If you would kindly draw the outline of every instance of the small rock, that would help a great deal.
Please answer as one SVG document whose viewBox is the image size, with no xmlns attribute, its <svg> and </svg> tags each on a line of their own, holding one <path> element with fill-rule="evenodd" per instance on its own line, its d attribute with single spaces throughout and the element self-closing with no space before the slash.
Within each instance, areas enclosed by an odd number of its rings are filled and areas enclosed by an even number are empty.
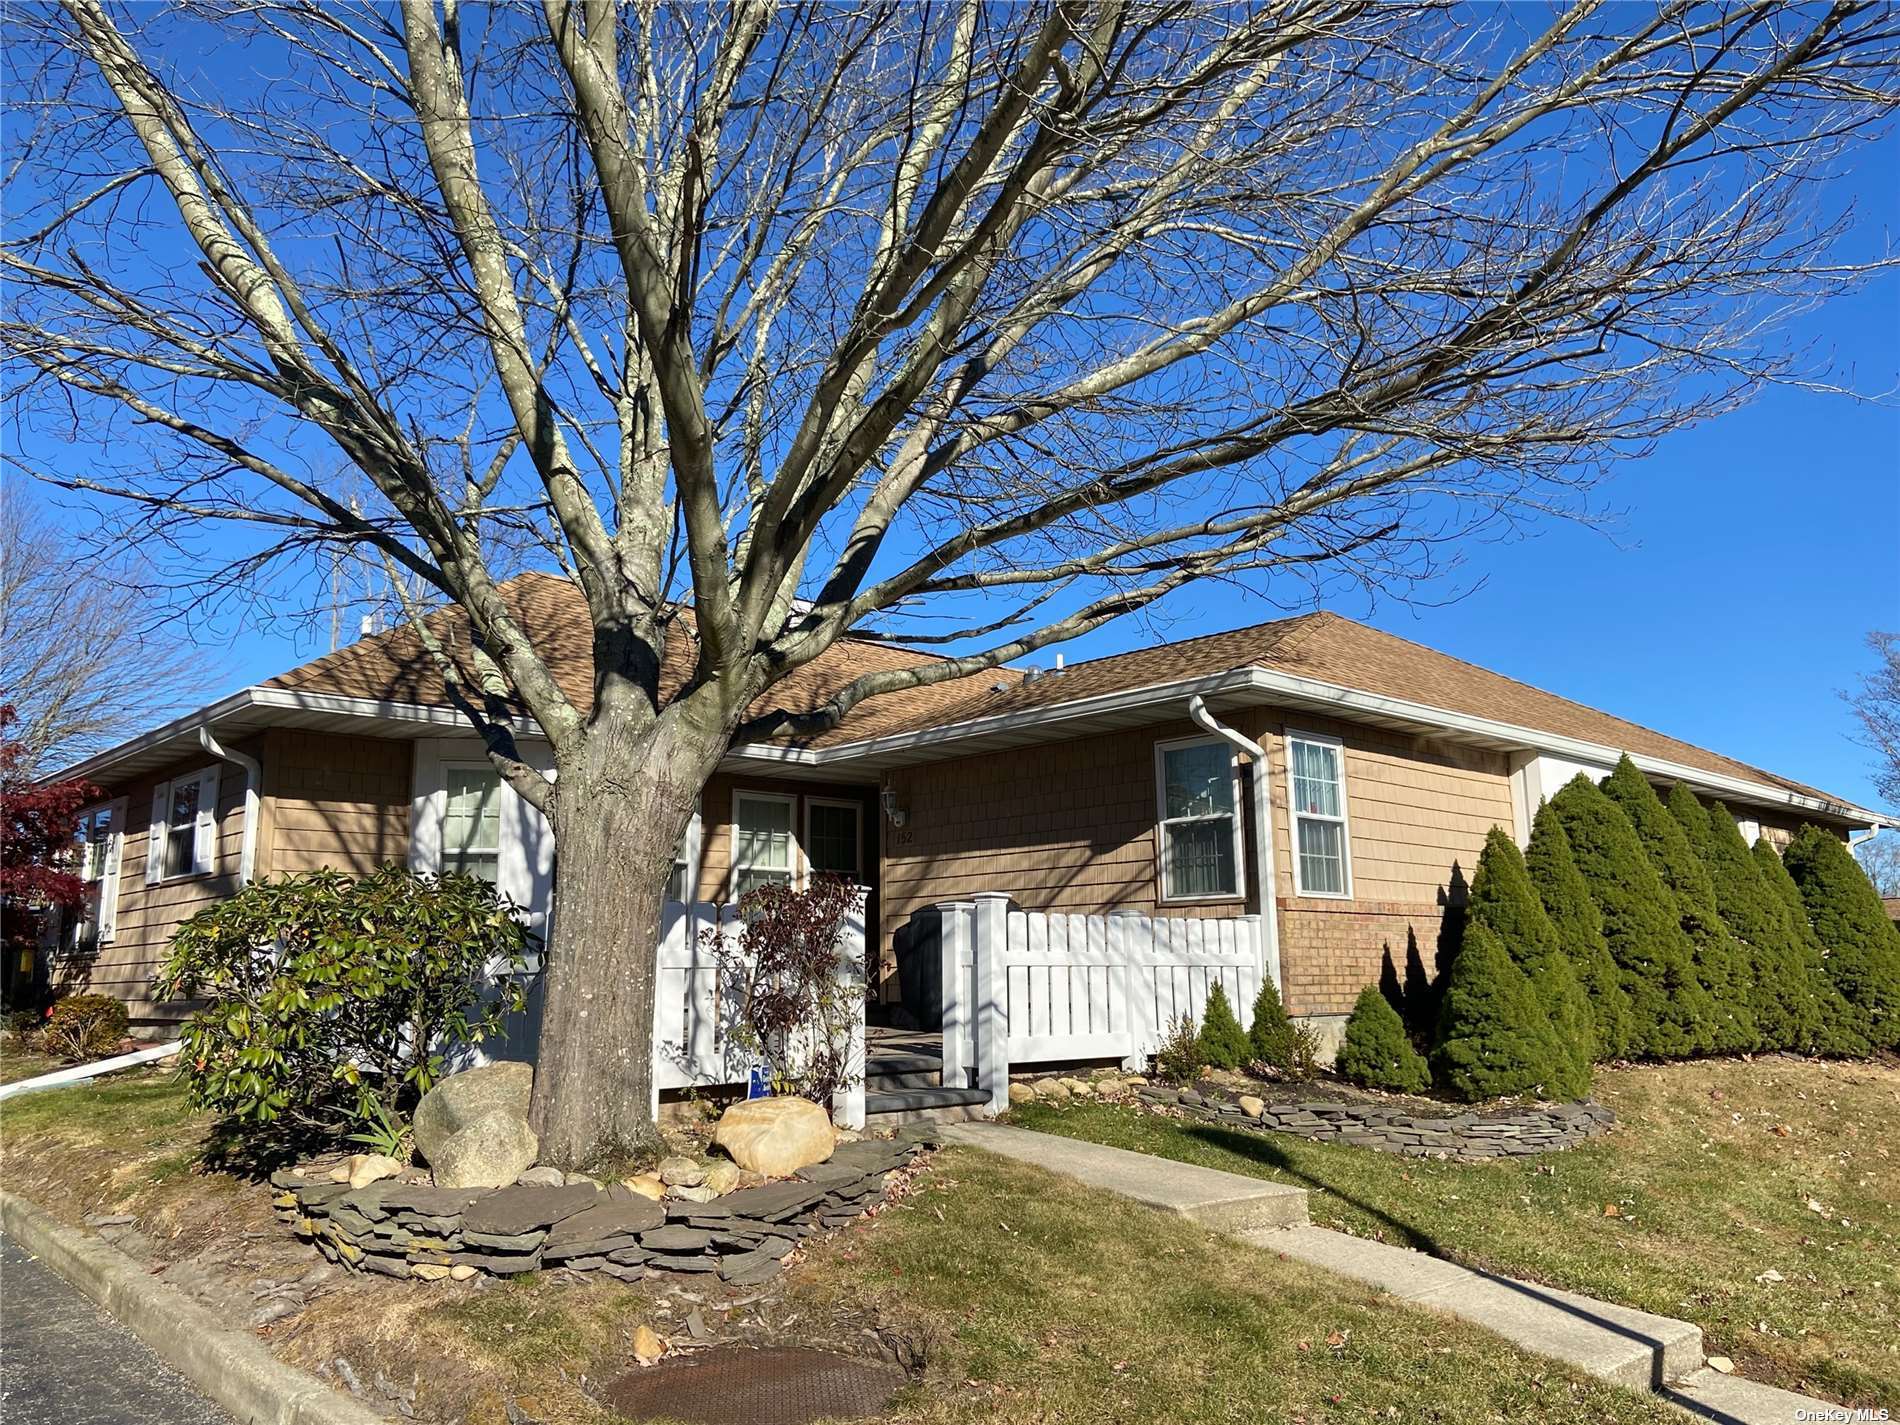
<svg viewBox="0 0 1900 1425">
<path fill-rule="evenodd" d="M 665 1186 L 655 1174 L 639 1174 L 624 1180 L 623 1185 L 633 1192 L 656 1201 L 662 1199 L 665 1194 Z"/>
<path fill-rule="evenodd" d="M 449 1272 L 450 1278 L 458 1282 L 463 1282 L 475 1277 L 479 1274 L 477 1267 L 466 1264 L 457 1264 L 450 1267 Z"/>
<path fill-rule="evenodd" d="M 1254 1095 L 1241 1095 L 1236 1102 L 1243 1113 L 1249 1117 L 1259 1117 L 1264 1113 L 1266 1106 L 1264 1100 Z"/>
<path fill-rule="evenodd" d="M 412 1276 L 422 1280 L 431 1282 L 443 1280 L 451 1276 L 454 1269 L 448 1266 L 426 1263 L 411 1263 L 410 1272 Z M 472 1273 L 474 1268 L 466 1268 Z"/>
<path fill-rule="evenodd" d="M 1021 1104 L 1035 1101 L 1036 1095 L 1035 1091 L 1029 1084 L 1021 1082 L 1013 1082 L 1009 1085 L 1008 1094 L 1010 1104 Z"/>
<path fill-rule="evenodd" d="M 739 1183 L 742 1171 L 736 1163 L 722 1160 L 706 1165 L 704 1185 L 716 1195 L 723 1195 L 736 1189 Z"/>
<path fill-rule="evenodd" d="M 1061 1081 L 1070 1093 L 1078 1097 L 1094 1097 L 1095 1091 L 1091 1084 L 1078 1078 L 1068 1078 Z"/>
<path fill-rule="evenodd" d="M 562 1185 L 569 1186 L 585 1185 L 598 1188 L 602 1186 L 600 1180 L 587 1174 L 578 1172 L 567 1172 Z"/>
<path fill-rule="evenodd" d="M 281 1297 L 261 1304 L 253 1313 L 250 1319 L 250 1324 L 253 1329 L 260 1329 L 299 1312 L 304 1305 L 301 1301 L 287 1297 Z"/>
<path fill-rule="evenodd" d="M 632 1349 L 637 1361 L 644 1367 L 653 1365 L 665 1356 L 668 1343 L 649 1326 L 642 1323 L 635 1331 L 632 1340 Z"/>
<path fill-rule="evenodd" d="M 1724 1374 L 1732 1374 L 1734 1370 L 1734 1361 L 1730 1358 L 1718 1355 L 1706 1357 L 1706 1364 L 1712 1369 Z"/>
<path fill-rule="evenodd" d="M 538 1166 L 527 1169 L 516 1178 L 516 1185 L 558 1187 L 566 1186 L 566 1176 L 561 1169 L 551 1166 Z"/>
<path fill-rule="evenodd" d="M 1036 1082 L 1034 1089 L 1035 1096 L 1040 1100 L 1057 1103 L 1068 1102 L 1072 1096 L 1070 1090 L 1059 1080 L 1045 1079 Z"/>
<path fill-rule="evenodd" d="M 668 1189 L 668 1195 L 674 1199 L 700 1203 L 710 1202 L 721 1195 L 710 1183 L 676 1187 Z"/>
<path fill-rule="evenodd" d="M 392 1157 L 381 1154 L 358 1154 L 349 1158 L 344 1166 L 348 1169 L 345 1179 L 352 1189 L 360 1189 L 382 1180 L 399 1176 L 403 1170 L 403 1165 Z"/>
<path fill-rule="evenodd" d="M 706 1175 L 705 1167 L 692 1159 L 677 1156 L 663 1159 L 657 1168 L 657 1176 L 664 1185 L 675 1188 L 698 1186 L 704 1183 Z"/>
<path fill-rule="evenodd" d="M 1101 1097 L 1117 1097 L 1126 1091 L 1122 1080 L 1111 1077 L 1094 1080 L 1092 1086 L 1095 1093 Z"/>
<path fill-rule="evenodd" d="M 347 1183 L 350 1178 L 350 1169 L 347 1164 L 341 1164 L 330 1171 L 328 1175 L 329 1181 L 337 1183 Z"/>
</svg>

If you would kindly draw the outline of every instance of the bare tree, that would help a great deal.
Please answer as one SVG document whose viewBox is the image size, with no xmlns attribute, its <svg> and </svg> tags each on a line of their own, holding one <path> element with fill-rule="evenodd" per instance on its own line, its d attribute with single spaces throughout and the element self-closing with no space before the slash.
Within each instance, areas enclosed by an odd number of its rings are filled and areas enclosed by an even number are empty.
<svg viewBox="0 0 1900 1425">
<path fill-rule="evenodd" d="M 1862 868 L 1883 898 L 1900 898 L 1900 832 L 1885 831 L 1859 843 L 1854 849 L 1854 853 Z"/>
<path fill-rule="evenodd" d="M 1858 689 L 1845 695 L 1862 729 L 1858 741 L 1875 755 L 1874 782 L 1877 793 L 1888 802 L 1900 807 L 1900 633 L 1878 631 L 1868 634 L 1866 642 L 1878 661 L 1875 668 L 1861 678 Z"/>
<path fill-rule="evenodd" d="M 203 657 L 184 658 L 185 640 L 160 638 L 156 626 L 161 611 L 146 582 L 150 571 L 133 558 L 108 560 L 79 555 L 69 534 L 53 525 L 17 485 L 0 488 L 0 703 L 12 706 L 17 716 L 18 776 L 28 781 L 151 724 L 155 716 L 178 709 L 202 684 L 208 670 Z"/>
<path fill-rule="evenodd" d="M 736 743 L 815 734 L 867 698 L 977 673 L 1134 612 L 1197 580 L 1228 577 L 1262 589 L 1337 572 L 1390 587 L 1429 573 L 1445 541 L 1538 511 L 1581 512 L 1603 467 L 1800 369 L 1770 326 L 1858 275 L 1833 255 L 1843 219 L 1825 184 L 1894 105 L 1897 15 L 1890 7 L 1576 3 L 1551 13 L 1311 0 L 1220 6 L 1140 0 L 827 6 L 543 0 L 539 7 L 236 0 L 109 14 L 98 0 L 15 13 L 17 143 L 4 262 L 15 300 L 0 333 L 21 419 L 111 444 L 90 471 L 16 454 L 35 476 L 124 498 L 152 539 L 224 526 L 243 571 L 347 541 L 468 612 L 482 659 L 438 655 L 503 776 L 550 818 L 559 847 L 556 924 L 533 1110 L 548 1158 L 567 1165 L 647 1142 L 655 937 L 670 853 L 718 760 Z M 556 565 L 579 581 L 594 629 L 591 699 L 562 691 L 498 587 L 518 564 Z M 782 705 L 773 688 L 853 629 L 957 652 L 857 678 L 816 709 Z M 517 697 L 552 745 L 554 783 L 522 763 L 498 698 Z M 376 496 L 352 508 L 318 472 L 341 453 Z M 666 645 L 692 670 L 663 686 Z"/>
</svg>

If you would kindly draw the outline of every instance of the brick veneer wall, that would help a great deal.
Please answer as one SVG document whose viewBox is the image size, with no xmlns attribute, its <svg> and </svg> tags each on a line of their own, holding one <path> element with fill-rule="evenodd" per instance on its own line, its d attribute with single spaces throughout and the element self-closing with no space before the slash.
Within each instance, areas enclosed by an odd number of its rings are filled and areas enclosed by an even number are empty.
<svg viewBox="0 0 1900 1425">
<path fill-rule="evenodd" d="M 1280 899 L 1281 953 L 1288 1013 L 1297 1016 L 1348 1014 L 1360 990 L 1380 979 L 1384 958 L 1389 951 L 1397 975 L 1404 977 L 1409 936 L 1414 938 L 1427 973 L 1432 971 L 1443 914 L 1439 906 L 1394 902 L 1309 900 L 1284 897 Z"/>
</svg>

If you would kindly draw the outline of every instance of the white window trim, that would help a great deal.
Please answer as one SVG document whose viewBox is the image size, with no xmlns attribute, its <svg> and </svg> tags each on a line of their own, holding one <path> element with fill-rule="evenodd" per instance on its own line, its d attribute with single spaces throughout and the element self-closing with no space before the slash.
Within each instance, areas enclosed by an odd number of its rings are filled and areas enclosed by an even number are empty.
<svg viewBox="0 0 1900 1425">
<path fill-rule="evenodd" d="M 218 803 L 222 764 L 214 763 L 153 786 L 152 819 L 147 829 L 147 860 L 145 882 L 147 886 L 175 883 L 190 879 L 215 875 L 218 869 Z M 193 828 L 193 856 L 190 869 L 168 875 L 162 872 L 171 835 L 170 812 L 174 788 L 193 781 L 201 783 L 199 806 Z"/>
<path fill-rule="evenodd" d="M 1287 728 L 1284 733 L 1287 805 L 1289 814 L 1289 851 L 1296 897 L 1339 900 L 1351 900 L 1353 896 L 1353 873 L 1349 814 L 1350 802 L 1344 742 L 1336 736 Z M 1295 773 L 1294 748 L 1296 743 L 1328 745 L 1336 748 L 1341 814 L 1336 818 L 1301 812 L 1296 803 L 1297 778 Z M 1308 817 L 1321 821 L 1337 821 L 1341 829 L 1341 852 L 1344 889 L 1337 892 L 1306 889 L 1303 883 L 1298 826 L 1300 819 Z"/>
<path fill-rule="evenodd" d="M 457 771 L 471 771 L 494 777 L 496 789 L 496 845 L 491 851 L 495 858 L 497 888 L 501 886 L 502 864 L 510 844 L 508 793 L 512 790 L 493 762 L 484 756 L 445 758 L 439 763 L 444 795 L 442 812 L 437 828 L 436 874 L 446 871 L 449 856 L 446 835 L 448 817 L 447 786 L 449 775 Z M 478 854 L 491 854 L 486 848 Z"/>
<path fill-rule="evenodd" d="M 497 887 L 526 910 L 530 927 L 548 934 L 551 913 L 554 860 L 553 838 L 544 818 L 503 779 L 501 783 L 501 841 L 497 872 Z M 471 738 L 417 739 L 412 756 L 412 789 L 409 850 L 409 867 L 418 873 L 438 874 L 443 866 L 448 767 L 494 767 L 479 742 Z M 546 743 L 524 739 L 519 748 L 525 762 L 553 780 Z"/>
<path fill-rule="evenodd" d="M 105 859 L 100 878 L 100 896 L 96 944 L 102 947 L 113 942 L 116 932 L 116 918 L 121 880 L 124 872 L 123 854 L 129 798 L 123 796 L 93 803 L 82 809 L 78 816 L 79 822 L 84 823 L 102 811 L 109 812 L 111 828 L 106 846 Z M 58 942 L 63 944 L 63 932 Z"/>
<path fill-rule="evenodd" d="M 1244 816 L 1238 760 L 1231 745 L 1217 737 L 1190 737 L 1155 742 L 1153 749 L 1156 813 L 1154 834 L 1157 903 L 1164 905 L 1220 904 L 1246 901 L 1247 881 L 1243 825 Z M 1231 786 L 1235 876 L 1235 891 L 1199 896 L 1170 895 L 1167 868 L 1166 807 L 1165 751 L 1197 746 L 1217 746 L 1227 755 Z"/>
<path fill-rule="evenodd" d="M 732 808 L 729 832 L 729 861 L 725 889 L 729 898 L 736 902 L 738 898 L 738 884 L 741 867 L 739 856 L 740 840 L 740 803 L 744 800 L 780 802 L 791 808 L 788 822 L 791 838 L 791 861 L 789 885 L 802 889 L 807 881 L 804 850 L 800 837 L 799 797 L 794 794 L 735 788 L 732 795 Z"/>
<path fill-rule="evenodd" d="M 675 859 L 684 863 L 688 873 L 687 895 L 682 899 L 684 904 L 696 903 L 703 866 L 703 819 L 700 811 L 695 810 L 690 818 L 682 838 L 681 855 Z M 669 881 L 671 873 L 671 863 L 669 863 Z"/>
<path fill-rule="evenodd" d="M 855 873 L 857 884 L 863 885 L 866 881 L 864 824 L 862 804 L 851 799 L 820 796 L 806 796 L 804 800 L 803 826 L 804 838 L 802 849 L 803 857 L 809 867 L 809 848 L 812 843 L 811 812 L 814 807 L 824 806 L 849 810 L 853 815 L 853 820 L 857 867 Z"/>
</svg>

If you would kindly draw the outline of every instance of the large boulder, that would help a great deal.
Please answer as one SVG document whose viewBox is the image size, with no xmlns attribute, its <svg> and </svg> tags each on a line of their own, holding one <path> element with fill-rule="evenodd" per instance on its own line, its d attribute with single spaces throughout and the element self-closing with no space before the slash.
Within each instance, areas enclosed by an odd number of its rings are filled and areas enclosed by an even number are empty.
<svg viewBox="0 0 1900 1425">
<path fill-rule="evenodd" d="M 444 1139 L 440 1139 L 428 1153 L 436 1184 L 445 1188 L 498 1188 L 514 1184 L 522 1173 L 533 1165 L 538 1154 L 538 1139 L 524 1118 L 503 1109 L 493 1109 Z"/>
<path fill-rule="evenodd" d="M 805 1098 L 777 1097 L 737 1102 L 723 1113 L 713 1135 L 713 1144 L 727 1153 L 740 1167 L 771 1177 L 786 1177 L 807 1166 L 829 1159 L 835 1144 L 835 1132 L 823 1107 Z"/>
<path fill-rule="evenodd" d="M 500 1111 L 526 1124 L 533 1081 L 533 1067 L 525 1062 L 501 1061 L 449 1075 L 423 1096 L 417 1107 L 412 1123 L 416 1148 L 432 1167 L 438 1166 L 438 1153 L 449 1140 L 486 1115 Z"/>
</svg>

